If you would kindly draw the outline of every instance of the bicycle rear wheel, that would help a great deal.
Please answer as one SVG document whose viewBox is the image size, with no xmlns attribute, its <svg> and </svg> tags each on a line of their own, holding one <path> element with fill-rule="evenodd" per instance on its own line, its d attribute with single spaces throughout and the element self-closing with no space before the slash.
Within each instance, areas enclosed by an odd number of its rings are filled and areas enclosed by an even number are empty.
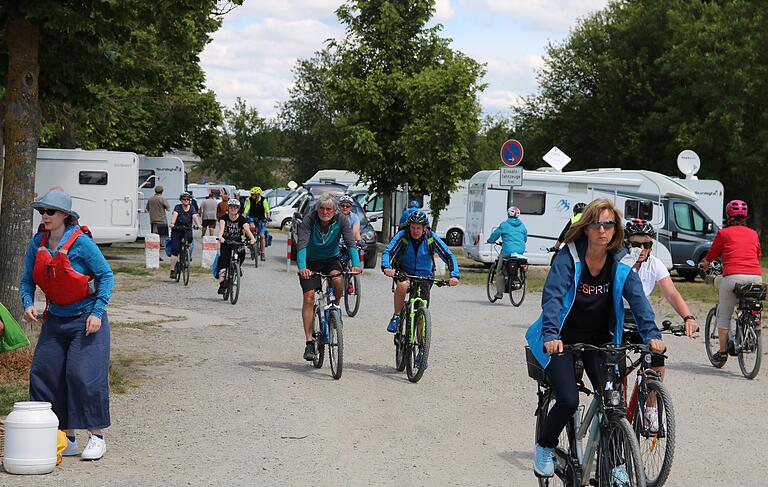
<svg viewBox="0 0 768 487">
<path fill-rule="evenodd" d="M 492 303 L 498 299 L 495 297 L 496 293 L 497 264 L 494 262 L 488 270 L 487 285 L 487 294 L 488 300 Z"/>
<path fill-rule="evenodd" d="M 713 355 L 719 351 L 719 338 L 717 326 L 717 305 L 709 310 L 706 320 L 704 332 L 705 339 L 704 342 L 708 359 L 713 366 L 717 368 L 723 368 L 724 363 L 713 360 Z"/>
<path fill-rule="evenodd" d="M 359 310 L 361 295 L 361 288 L 359 276 L 349 276 L 348 274 L 345 278 L 344 291 L 344 303 L 346 312 L 349 317 L 354 317 Z"/>
<path fill-rule="evenodd" d="M 601 427 L 600 442 L 598 448 L 598 486 L 619 486 L 646 487 L 646 480 L 639 445 L 634 431 L 625 417 L 611 419 L 605 427 Z"/>
<path fill-rule="evenodd" d="M 527 279 L 526 273 L 521 269 L 516 270 L 520 276 L 520 280 L 514 279 L 510 279 L 512 289 L 509 290 L 510 301 L 513 306 L 518 307 L 522 304 L 526 293 Z"/>
<path fill-rule="evenodd" d="M 407 320 L 409 315 L 408 310 L 408 306 L 404 306 L 400 316 L 400 323 L 394 338 L 395 350 L 395 362 L 396 368 L 400 373 L 406 368 L 406 356 L 408 345 L 408 341 L 409 327 L 406 320 Z"/>
<path fill-rule="evenodd" d="M 642 386 L 643 390 L 639 393 L 637 410 L 633 418 L 633 427 L 638 441 L 645 474 L 647 487 L 660 487 L 667 481 L 673 461 L 675 446 L 675 414 L 670 394 L 665 385 L 656 380 L 645 380 Z M 658 428 L 654 432 L 652 426 L 644 419 L 644 411 L 649 398 L 655 396 L 658 415 Z"/>
<path fill-rule="evenodd" d="M 258 251 L 256 246 L 252 246 L 252 260 L 253 258 L 255 268 L 259 268 L 259 258 Z"/>
<path fill-rule="evenodd" d="M 182 258 L 180 253 L 178 262 L 177 263 L 175 267 L 175 280 L 177 283 L 180 282 L 182 271 L 182 264 L 181 260 Z"/>
<path fill-rule="evenodd" d="M 187 286 L 189 282 L 190 273 L 191 257 L 189 247 L 185 251 L 185 256 L 184 263 L 182 267 L 183 273 L 183 282 L 184 286 Z"/>
<path fill-rule="evenodd" d="M 577 485 L 576 478 L 577 475 L 574 463 L 569 454 L 567 449 L 571 440 L 574 436 L 572 423 L 569 421 L 560 436 L 558 445 L 555 449 L 555 454 L 554 458 L 555 466 L 555 475 L 549 478 L 543 477 L 537 477 L 539 487 L 571 487 Z M 537 408 L 536 415 L 536 424 L 534 442 L 535 445 L 538 441 L 540 433 L 543 428 L 545 419 L 554 400 L 554 394 L 550 391 L 544 392 L 544 398 L 540 408 Z"/>
<path fill-rule="evenodd" d="M 328 345 L 329 355 L 329 362 L 333 378 L 337 380 L 341 377 L 343 369 L 343 326 L 341 318 L 341 313 L 339 309 L 331 309 L 329 313 L 329 330 L 330 340 Z"/>
<path fill-rule="evenodd" d="M 428 308 L 419 305 L 414 314 L 413 324 L 414 328 L 414 344 L 410 346 L 406 355 L 406 371 L 408 379 L 414 383 L 418 382 L 423 375 L 428 365 L 428 357 L 430 348 L 431 336 L 431 318 Z M 419 338 L 419 328 L 421 331 L 421 338 Z"/>
<path fill-rule="evenodd" d="M 315 308 L 315 318 L 313 321 L 313 342 L 315 357 L 313 360 L 313 366 L 318 369 L 322 367 L 324 360 L 325 345 L 322 333 L 322 311 L 317 305 Z"/>
<path fill-rule="evenodd" d="M 741 342 L 741 349 L 738 355 L 738 360 L 741 371 L 744 377 L 751 380 L 757 376 L 761 365 L 762 350 L 761 331 L 760 326 L 753 322 L 749 322 L 743 325 L 737 325 L 737 334 L 743 336 L 737 338 L 737 343 Z M 750 320 L 753 318 L 745 316 L 744 320 Z"/>
<path fill-rule="evenodd" d="M 236 255 L 233 254 L 231 267 L 230 296 L 229 296 L 231 304 L 234 305 L 237 303 L 239 295 L 241 282 L 240 267 L 239 260 Z"/>
</svg>

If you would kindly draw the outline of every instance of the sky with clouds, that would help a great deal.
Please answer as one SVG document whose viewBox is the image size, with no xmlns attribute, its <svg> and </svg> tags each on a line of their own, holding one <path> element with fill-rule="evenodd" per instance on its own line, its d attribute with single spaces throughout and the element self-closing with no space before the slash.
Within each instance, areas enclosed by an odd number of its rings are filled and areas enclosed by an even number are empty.
<svg viewBox="0 0 768 487">
<path fill-rule="evenodd" d="M 215 92 L 220 103 L 231 107 L 236 97 L 244 99 L 248 105 L 256 107 L 262 116 L 273 117 L 277 111 L 276 105 L 286 99 L 293 80 L 292 69 L 297 59 L 309 57 L 324 46 L 325 39 L 343 37 L 345 31 L 336 18 L 335 11 L 344 0 L 245 0 L 244 5 L 227 14 L 220 30 L 213 34 L 213 40 L 201 55 L 201 63 L 207 77 L 207 86 Z M 479 96 L 485 114 L 508 114 L 511 106 L 522 96 L 536 92 L 535 71 L 543 65 L 543 57 L 548 42 L 557 43 L 566 38 L 577 19 L 606 6 L 609 0 L 436 0 L 436 13 L 433 21 L 443 24 L 443 36 L 453 39 L 452 47 L 486 64 L 486 90 Z"/>
</svg>

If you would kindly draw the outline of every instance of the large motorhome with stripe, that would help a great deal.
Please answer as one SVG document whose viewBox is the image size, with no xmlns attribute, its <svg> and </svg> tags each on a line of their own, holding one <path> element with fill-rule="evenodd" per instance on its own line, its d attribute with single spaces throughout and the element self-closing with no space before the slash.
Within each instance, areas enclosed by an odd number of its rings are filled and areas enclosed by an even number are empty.
<svg viewBox="0 0 768 487">
<path fill-rule="evenodd" d="M 513 204 L 521 209 L 521 218 L 528 231 L 526 256 L 531 264 L 548 266 L 552 254 L 545 250 L 552 246 L 571 216 L 574 204 L 581 202 L 587 203 L 598 198 L 608 198 L 620 209 L 625 218 L 640 218 L 650 220 L 659 233 L 652 251 L 670 269 L 676 269 L 681 276 L 692 278 L 697 275 L 697 270 L 687 265 L 686 260 L 700 261 L 710 247 L 718 227 L 696 203 L 697 195 L 678 181 L 653 171 L 610 169 L 594 169 L 581 171 L 557 172 L 550 170 L 524 171 L 522 186 L 513 188 L 500 186 L 500 171 L 482 171 L 475 174 L 469 182 L 467 213 L 467 230 L 464 238 L 463 249 L 466 256 L 480 262 L 489 263 L 498 257 L 493 245 L 485 243 L 488 237 L 499 223 L 506 219 L 506 209 Z"/>
</svg>

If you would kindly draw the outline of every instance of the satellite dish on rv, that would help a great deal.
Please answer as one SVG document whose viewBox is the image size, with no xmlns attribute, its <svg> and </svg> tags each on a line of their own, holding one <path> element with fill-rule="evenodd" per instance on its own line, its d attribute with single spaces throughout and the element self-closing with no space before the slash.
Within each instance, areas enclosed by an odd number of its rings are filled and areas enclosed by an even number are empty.
<svg viewBox="0 0 768 487">
<path fill-rule="evenodd" d="M 700 168 L 701 162 L 699 156 L 692 150 L 684 150 L 677 156 L 677 164 L 678 168 L 686 177 L 686 179 L 699 179 L 695 176 Z"/>
<path fill-rule="evenodd" d="M 292 180 L 287 183 L 287 187 L 292 190 L 295 190 L 298 186 L 296 182 Z"/>
</svg>

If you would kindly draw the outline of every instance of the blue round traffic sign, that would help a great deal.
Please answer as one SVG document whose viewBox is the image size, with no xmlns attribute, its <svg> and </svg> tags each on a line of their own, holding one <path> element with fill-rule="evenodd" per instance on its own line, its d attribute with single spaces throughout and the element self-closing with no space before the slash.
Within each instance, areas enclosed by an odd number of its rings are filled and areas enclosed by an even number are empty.
<svg viewBox="0 0 768 487">
<path fill-rule="evenodd" d="M 524 152 L 522 144 L 518 141 L 514 139 L 508 140 L 502 145 L 500 153 L 501 159 L 504 164 L 508 166 L 516 166 L 523 160 Z"/>
</svg>

